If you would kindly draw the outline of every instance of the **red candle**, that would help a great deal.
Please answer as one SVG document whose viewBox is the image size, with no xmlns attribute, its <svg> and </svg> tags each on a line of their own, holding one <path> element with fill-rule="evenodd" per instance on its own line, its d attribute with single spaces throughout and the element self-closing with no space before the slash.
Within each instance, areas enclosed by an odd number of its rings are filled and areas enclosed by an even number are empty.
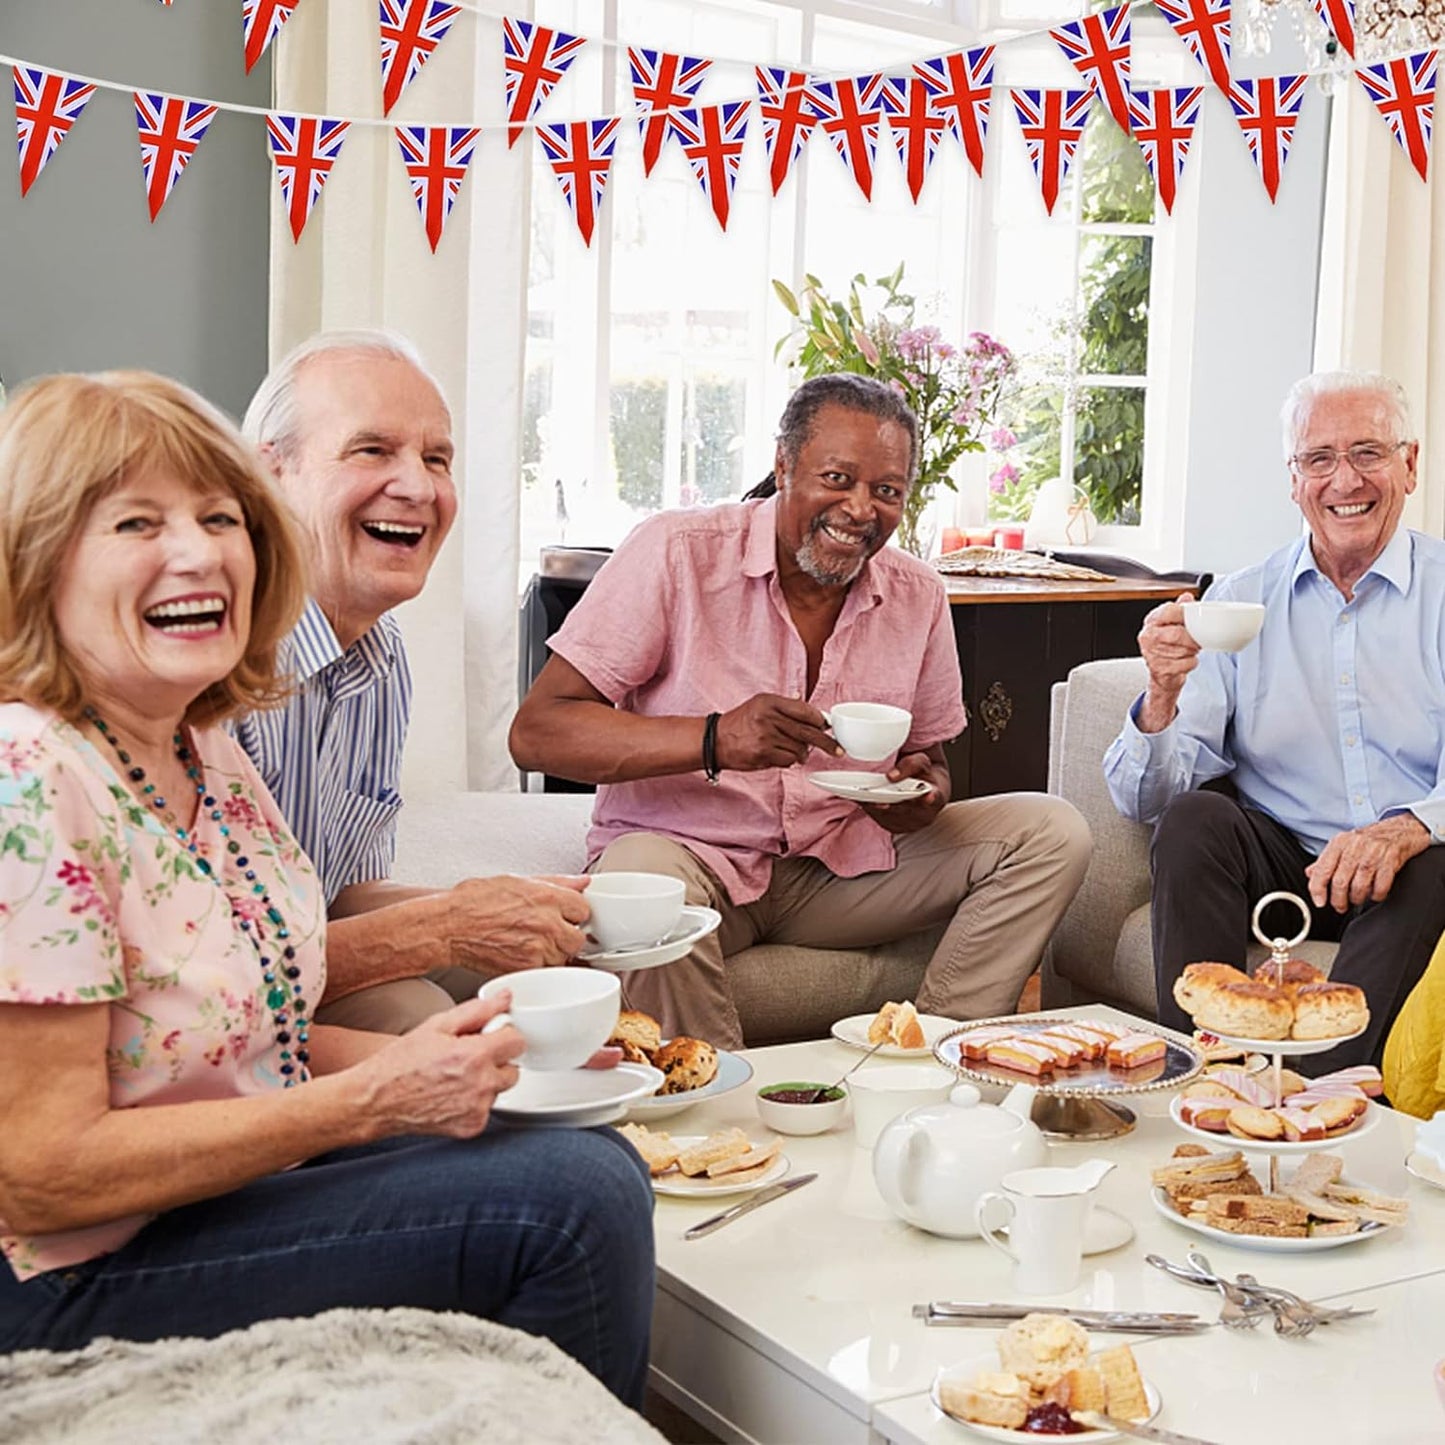
<svg viewBox="0 0 1445 1445">
<path fill-rule="evenodd" d="M 946 553 L 958 550 L 965 546 L 965 540 L 963 531 L 954 527 L 946 527 L 942 530 L 941 545 L 942 552 Z"/>
<path fill-rule="evenodd" d="M 994 545 L 1002 549 L 1021 550 L 1024 544 L 1024 529 L 1022 525 L 1016 526 L 1003 526 L 995 529 L 994 538 Z"/>
</svg>

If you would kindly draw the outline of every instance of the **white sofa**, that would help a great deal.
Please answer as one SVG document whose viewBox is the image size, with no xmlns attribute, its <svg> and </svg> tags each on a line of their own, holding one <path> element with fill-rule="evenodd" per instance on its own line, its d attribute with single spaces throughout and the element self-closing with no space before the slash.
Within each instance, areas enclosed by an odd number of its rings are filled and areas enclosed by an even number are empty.
<svg viewBox="0 0 1445 1445">
<path fill-rule="evenodd" d="M 434 800 L 408 803 L 399 815 L 397 881 L 446 887 L 468 876 L 507 873 L 526 875 L 581 872 L 585 861 L 584 841 L 593 802 L 592 794 L 521 794 L 469 792 Z M 921 976 L 943 930 L 935 928 L 874 948 L 849 950 L 763 944 L 743 950 L 728 960 L 733 993 L 749 1046 L 825 1036 L 834 1020 L 876 1010 L 886 999 L 916 998 Z"/>
</svg>

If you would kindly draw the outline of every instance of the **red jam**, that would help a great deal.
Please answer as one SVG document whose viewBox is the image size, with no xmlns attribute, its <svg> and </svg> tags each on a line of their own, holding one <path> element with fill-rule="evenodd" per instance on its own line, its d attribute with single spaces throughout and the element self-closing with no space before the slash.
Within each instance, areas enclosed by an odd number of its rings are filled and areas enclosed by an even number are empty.
<svg viewBox="0 0 1445 1445">
<path fill-rule="evenodd" d="M 1031 1408 L 1022 1427 L 1023 1432 L 1044 1435 L 1063 1435 L 1084 1433 L 1086 1427 L 1075 1421 L 1066 1408 L 1059 1404 L 1050 1402 Z"/>
</svg>

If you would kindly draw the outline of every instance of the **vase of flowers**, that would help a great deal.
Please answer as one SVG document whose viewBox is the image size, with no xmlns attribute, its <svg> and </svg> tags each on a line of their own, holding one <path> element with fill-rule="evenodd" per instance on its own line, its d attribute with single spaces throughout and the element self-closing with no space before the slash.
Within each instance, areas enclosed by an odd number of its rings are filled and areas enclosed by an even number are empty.
<svg viewBox="0 0 1445 1445">
<path fill-rule="evenodd" d="M 846 300 L 831 299 L 818 278 L 808 275 L 798 296 L 780 281 L 772 281 L 775 292 L 795 323 L 776 351 L 794 348 L 791 364 L 805 378 L 842 370 L 876 377 L 892 386 L 916 413 L 921 431 L 917 476 L 906 497 L 897 533 L 899 544 L 914 555 L 925 556 L 934 530 L 928 523 L 939 486 L 957 490 L 950 471 L 965 454 L 984 451 L 1002 397 L 1016 366 L 1011 350 L 985 333 L 974 331 L 960 347 L 948 343 L 936 326 L 915 324 L 915 298 L 903 291 L 903 267 L 870 283 L 861 274 L 852 278 Z"/>
</svg>

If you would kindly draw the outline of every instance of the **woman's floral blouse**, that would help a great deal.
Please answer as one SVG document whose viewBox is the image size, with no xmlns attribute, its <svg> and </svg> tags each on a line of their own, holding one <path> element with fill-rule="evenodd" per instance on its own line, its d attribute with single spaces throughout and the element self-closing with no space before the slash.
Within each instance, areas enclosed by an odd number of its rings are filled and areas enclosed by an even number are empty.
<svg viewBox="0 0 1445 1445">
<path fill-rule="evenodd" d="M 241 871 L 252 870 L 289 928 L 309 1009 L 315 1007 L 324 986 L 324 909 L 317 879 L 244 751 L 218 728 L 200 730 L 193 739 L 208 794 L 220 802 L 222 822 L 199 810 L 193 831 L 199 850 L 224 881 L 208 877 L 156 811 L 139 803 L 108 758 L 74 727 L 26 704 L 0 704 L 0 1004 L 109 1006 L 109 1040 L 104 1060 L 113 1108 L 230 1098 L 282 1087 L 277 1044 L 255 943 L 234 921 L 233 910 L 268 938 L 275 927 Z M 42 1236 L 16 1237 L 0 1222 L 0 1246 L 20 1280 L 120 1248 L 147 1220 L 134 1215 L 104 1225 Z"/>
</svg>

